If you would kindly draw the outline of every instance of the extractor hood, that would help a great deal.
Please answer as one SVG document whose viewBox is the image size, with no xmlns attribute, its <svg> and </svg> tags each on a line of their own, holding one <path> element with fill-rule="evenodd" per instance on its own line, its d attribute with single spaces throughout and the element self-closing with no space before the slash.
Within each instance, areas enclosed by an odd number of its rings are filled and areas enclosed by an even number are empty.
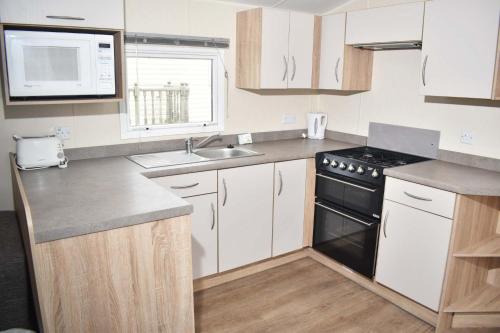
<svg viewBox="0 0 500 333">
<path fill-rule="evenodd" d="M 376 51 L 381 50 L 392 50 L 415 49 L 421 49 L 422 45 L 422 41 L 403 41 L 399 42 L 389 42 L 377 43 L 355 44 L 351 46 L 358 48 Z"/>
</svg>

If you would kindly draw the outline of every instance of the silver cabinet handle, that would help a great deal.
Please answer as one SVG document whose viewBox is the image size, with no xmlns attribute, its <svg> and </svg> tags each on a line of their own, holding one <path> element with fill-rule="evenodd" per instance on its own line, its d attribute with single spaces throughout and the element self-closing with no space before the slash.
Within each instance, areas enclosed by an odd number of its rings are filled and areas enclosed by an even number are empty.
<svg viewBox="0 0 500 333">
<path fill-rule="evenodd" d="M 215 208 L 213 203 L 211 203 L 212 217 L 211 231 L 212 230 L 213 230 L 215 226 L 215 218 L 216 220 L 215 213 Z"/>
<path fill-rule="evenodd" d="M 383 226 L 383 230 L 384 238 L 387 238 L 387 235 L 386 230 L 388 221 L 389 213 L 389 209 L 386 213 L 385 218 L 384 216 Z"/>
<path fill-rule="evenodd" d="M 285 80 L 287 76 L 288 70 L 288 65 L 287 60 L 285 56 L 283 56 L 284 68 L 284 72 L 283 76 L 282 81 L 286 81 Z"/>
<path fill-rule="evenodd" d="M 189 184 L 191 185 L 177 186 L 171 186 L 171 189 L 186 189 L 195 187 L 199 185 L 198 181 L 197 183 Z"/>
<path fill-rule="evenodd" d="M 335 68 L 335 78 L 338 84 L 339 81 L 339 77 L 338 74 L 339 64 L 341 59 L 340 56 L 337 60 Z"/>
<path fill-rule="evenodd" d="M 319 206 L 327 210 L 342 216 L 357 222 L 369 227 L 373 226 L 373 225 L 377 223 L 368 223 L 356 218 L 341 212 L 326 206 L 320 203 L 316 202 L 315 205 Z"/>
<path fill-rule="evenodd" d="M 426 68 L 428 59 L 428 55 L 426 55 L 423 62 L 422 69 L 422 82 L 425 87 L 426 85 Z"/>
<path fill-rule="evenodd" d="M 405 191 L 404 190 L 404 194 L 407 195 L 407 196 L 417 200 L 426 201 L 432 201 L 432 199 L 430 198 L 423 197 L 412 194 Z"/>
<path fill-rule="evenodd" d="M 291 81 L 293 81 L 296 73 L 296 63 L 295 58 L 296 57 L 292 56 L 293 70 L 291 78 Z"/>
<path fill-rule="evenodd" d="M 69 20 L 75 20 L 82 21 L 86 19 L 82 17 L 67 16 L 51 15 L 47 15 L 46 18 L 51 19 Z"/>
<path fill-rule="evenodd" d="M 377 189 L 373 189 L 358 185 L 344 181 L 334 178 L 326 176 L 321 174 L 317 174 L 318 177 L 320 177 L 337 182 L 364 190 L 371 192 L 373 192 L 372 193 L 377 191 Z"/>
<path fill-rule="evenodd" d="M 224 193 L 224 197 L 222 205 L 224 207 L 227 201 L 227 187 L 225 179 L 223 177 L 222 183 L 223 181 Z"/>
<path fill-rule="evenodd" d="M 278 170 L 279 180 L 280 180 L 280 184 L 278 192 L 278 196 L 280 196 L 282 192 L 283 188 L 283 180 L 281 171 Z"/>
</svg>

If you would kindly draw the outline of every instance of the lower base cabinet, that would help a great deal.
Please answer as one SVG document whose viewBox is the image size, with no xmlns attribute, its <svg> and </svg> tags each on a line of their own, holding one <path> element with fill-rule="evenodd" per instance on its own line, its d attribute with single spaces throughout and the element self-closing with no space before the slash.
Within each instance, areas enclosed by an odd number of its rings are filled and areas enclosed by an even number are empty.
<svg viewBox="0 0 500 333">
<path fill-rule="evenodd" d="M 435 311 L 438 310 L 443 282 L 452 225 L 453 220 L 385 199 L 384 204 L 383 221 L 380 233 L 377 266 L 375 278 L 377 282 L 386 286 Z"/>
<path fill-rule="evenodd" d="M 218 202 L 219 224 L 219 271 L 221 272 L 245 265 L 271 257 L 272 239 L 273 193 L 274 163 L 227 169 L 218 171 Z"/>
<path fill-rule="evenodd" d="M 192 253 L 193 275 L 194 279 L 217 273 L 218 271 L 218 234 L 217 211 L 217 193 L 203 195 L 185 198 L 185 200 L 193 205 L 192 224 Z"/>
</svg>

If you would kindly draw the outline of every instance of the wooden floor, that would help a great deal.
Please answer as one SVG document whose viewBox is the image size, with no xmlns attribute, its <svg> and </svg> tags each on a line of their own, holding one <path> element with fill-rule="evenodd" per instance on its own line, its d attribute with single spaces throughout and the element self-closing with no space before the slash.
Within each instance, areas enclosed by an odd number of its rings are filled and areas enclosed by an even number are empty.
<svg viewBox="0 0 500 333">
<path fill-rule="evenodd" d="M 195 319 L 197 332 L 351 332 L 406 332 L 434 332 L 434 328 L 383 299 L 310 258 L 305 258 L 294 262 L 218 286 L 195 293 Z"/>
</svg>

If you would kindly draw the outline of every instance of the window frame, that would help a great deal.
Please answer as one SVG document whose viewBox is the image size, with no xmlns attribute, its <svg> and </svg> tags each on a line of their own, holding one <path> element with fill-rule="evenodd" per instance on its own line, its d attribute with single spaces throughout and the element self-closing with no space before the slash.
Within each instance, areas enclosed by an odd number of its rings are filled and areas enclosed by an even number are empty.
<svg viewBox="0 0 500 333">
<path fill-rule="evenodd" d="M 135 45 L 130 43 L 126 43 L 124 53 L 125 57 L 124 62 L 124 98 L 119 104 L 121 131 L 121 138 L 126 139 L 199 133 L 220 132 L 224 130 L 225 90 L 225 70 L 223 62 L 224 55 L 223 51 L 215 48 L 203 47 L 191 47 L 164 45 L 144 44 Z M 130 125 L 129 114 L 127 107 L 129 96 L 127 82 L 127 71 L 126 66 L 127 60 L 127 56 L 133 53 L 140 55 L 142 54 L 161 58 L 166 57 L 179 58 L 208 59 L 212 60 L 212 115 L 213 121 L 209 123 L 182 123 L 163 125 L 153 125 L 146 128 L 133 127 Z"/>
</svg>

